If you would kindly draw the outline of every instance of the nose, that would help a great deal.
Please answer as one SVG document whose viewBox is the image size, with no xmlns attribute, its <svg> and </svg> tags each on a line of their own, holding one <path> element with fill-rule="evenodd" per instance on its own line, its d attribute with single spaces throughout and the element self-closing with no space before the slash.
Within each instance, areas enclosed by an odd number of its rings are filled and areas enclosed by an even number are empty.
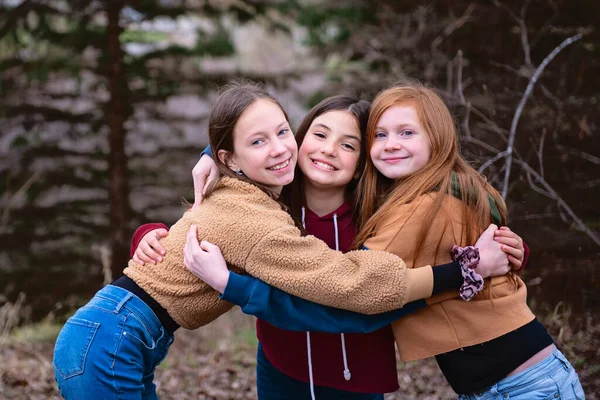
<svg viewBox="0 0 600 400">
<path fill-rule="evenodd" d="M 328 156 L 335 157 L 336 153 L 336 146 L 333 140 L 326 140 L 323 144 L 321 148 L 321 153 Z"/>
<path fill-rule="evenodd" d="M 390 152 L 400 150 L 402 147 L 398 139 L 393 135 L 389 135 L 384 145 L 383 151 Z"/>
<path fill-rule="evenodd" d="M 270 155 L 272 158 L 276 158 L 280 156 L 286 152 L 287 148 L 284 143 L 282 139 L 277 138 L 273 143 L 272 147 L 271 148 Z"/>
</svg>

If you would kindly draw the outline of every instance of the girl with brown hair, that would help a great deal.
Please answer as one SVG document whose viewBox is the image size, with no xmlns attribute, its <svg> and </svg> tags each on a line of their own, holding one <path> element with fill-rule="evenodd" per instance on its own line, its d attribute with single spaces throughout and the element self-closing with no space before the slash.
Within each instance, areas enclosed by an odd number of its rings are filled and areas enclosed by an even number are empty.
<svg viewBox="0 0 600 400">
<path fill-rule="evenodd" d="M 218 293 L 192 275 L 184 266 L 182 252 L 189 226 L 198 224 L 198 237 L 216 242 L 235 271 L 251 273 L 282 289 L 336 306 L 346 304 L 357 311 L 376 313 L 400 308 L 409 301 L 427 297 L 444 286 L 430 267 L 411 272 L 398 257 L 389 253 L 356 251 L 345 254 L 331 250 L 325 243 L 312 236 L 304 236 L 278 198 L 282 188 L 293 180 L 298 151 L 286 114 L 280 104 L 259 85 L 247 83 L 226 86 L 213 105 L 209 119 L 209 137 L 222 177 L 208 190 L 206 198 L 200 206 L 186 212 L 163 241 L 167 252 L 161 265 L 142 265 L 131 260 L 122 277 L 103 288 L 64 325 L 57 339 L 53 363 L 57 382 L 62 395 L 69 399 L 157 399 L 156 390 L 153 380 L 155 368 L 166 356 L 177 328 L 195 329 L 210 322 L 230 309 L 233 305 L 219 299 Z M 508 270 L 501 264 L 505 257 L 500 251 L 486 249 L 486 256 L 481 258 L 478 269 L 487 274 Z M 461 266 L 456 263 L 436 268 L 460 275 Z"/>
<path fill-rule="evenodd" d="M 506 224 L 506 208 L 501 196 L 460 155 L 457 135 L 450 112 L 439 96 L 432 90 L 418 83 L 407 83 L 394 86 L 378 94 L 373 103 L 367 130 L 366 146 L 369 152 L 365 171 L 358 186 L 361 214 L 356 245 L 391 252 L 403 257 L 410 269 L 427 262 L 432 265 L 449 261 L 451 257 L 469 259 L 475 256 L 470 248 L 453 245 L 466 246 L 473 243 L 480 232 L 491 222 Z M 471 284 L 462 287 L 460 292 L 443 293 L 426 300 L 430 306 L 391 323 L 401 359 L 407 361 L 435 356 L 442 371 L 461 399 L 480 399 L 584 398 L 576 371 L 554 345 L 552 339 L 527 306 L 525 285 L 517 275 L 509 275 L 488 279 L 486 285 L 481 277 L 473 276 Z M 253 290 L 242 296 L 237 276 L 225 270 L 218 256 L 218 249 L 205 246 L 210 252 L 195 252 L 186 266 L 224 293 L 223 298 L 232 300 L 248 309 L 247 304 L 253 304 L 252 313 L 260 314 L 258 295 L 267 289 L 256 290 L 262 283 L 249 279 L 243 284 Z M 237 294 L 227 292 L 230 284 L 236 284 Z M 293 319 L 297 315 L 287 309 L 287 320 Z M 285 327 L 285 319 L 273 320 Z M 285 297 L 271 297 L 275 303 Z M 268 304 L 264 300 L 261 307 L 266 308 Z M 472 298 L 466 303 L 461 298 Z"/>
</svg>

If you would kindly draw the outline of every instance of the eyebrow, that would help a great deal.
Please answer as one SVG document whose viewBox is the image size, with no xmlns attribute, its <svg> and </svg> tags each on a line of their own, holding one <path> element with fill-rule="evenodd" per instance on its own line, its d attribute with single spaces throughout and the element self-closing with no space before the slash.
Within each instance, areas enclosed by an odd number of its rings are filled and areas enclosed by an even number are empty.
<svg viewBox="0 0 600 400">
<path fill-rule="evenodd" d="M 268 133 L 265 131 L 255 131 L 257 132 L 252 132 L 249 136 L 250 138 L 256 135 Z M 278 125 L 276 129 L 279 129 L 286 125 L 289 125 L 289 122 L 286 120 L 285 120 Z"/>
<path fill-rule="evenodd" d="M 412 124 L 408 123 L 400 123 L 393 126 L 392 129 L 405 128 L 407 127 L 415 129 L 414 128 L 416 127 Z M 389 130 L 381 126 L 377 126 L 376 125 L 375 130 L 387 130 L 385 131 Z"/>
<path fill-rule="evenodd" d="M 316 127 L 319 126 L 328 130 L 331 131 L 331 128 L 330 128 L 326 125 L 322 123 L 317 123 L 312 127 Z"/>
<path fill-rule="evenodd" d="M 354 135 L 348 134 L 343 134 L 343 137 L 356 140 L 360 142 L 361 141 L 360 137 Z M 313 125 L 313 128 L 319 126 L 328 130 L 329 131 L 333 131 L 326 125 L 321 123 L 317 123 Z"/>
</svg>

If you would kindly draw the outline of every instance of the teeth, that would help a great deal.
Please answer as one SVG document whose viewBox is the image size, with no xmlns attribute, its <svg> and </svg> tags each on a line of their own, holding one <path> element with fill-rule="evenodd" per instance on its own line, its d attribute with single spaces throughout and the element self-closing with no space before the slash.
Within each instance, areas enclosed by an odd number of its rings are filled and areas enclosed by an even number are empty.
<svg viewBox="0 0 600 400">
<path fill-rule="evenodd" d="M 268 168 L 271 170 L 279 170 L 284 168 L 288 166 L 289 164 L 289 159 L 284 162 L 275 166 Z"/>
<path fill-rule="evenodd" d="M 335 169 L 334 167 L 328 164 L 318 161 L 314 160 L 316 161 L 313 161 L 314 164 L 327 169 L 334 171 Z"/>
</svg>

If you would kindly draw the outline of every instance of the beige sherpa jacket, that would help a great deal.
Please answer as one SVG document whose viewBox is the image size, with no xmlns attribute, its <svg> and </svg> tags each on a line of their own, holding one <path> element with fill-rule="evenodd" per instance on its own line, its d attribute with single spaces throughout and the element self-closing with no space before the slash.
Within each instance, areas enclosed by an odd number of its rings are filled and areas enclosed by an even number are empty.
<svg viewBox="0 0 600 400">
<path fill-rule="evenodd" d="M 517 276 L 502 276 L 491 279 L 491 284 L 486 280 L 485 289 L 469 302 L 463 301 L 459 296 L 458 291 L 442 293 L 426 300 L 431 305 L 391 323 L 401 359 L 405 361 L 420 359 L 489 341 L 514 330 L 533 320 L 534 316 L 526 304 L 527 291 L 524 282 Z M 414 258 L 416 243 L 425 215 L 430 212 L 430 206 L 438 194 L 426 194 L 408 204 L 396 207 L 382 223 L 377 227 L 375 236 L 364 244 L 371 249 L 386 250 L 403 258 L 409 268 L 414 268 L 424 264 L 439 265 L 450 261 L 450 250 L 454 244 L 470 245 L 462 235 L 463 220 L 463 203 L 453 196 L 442 194 L 444 198 L 441 209 L 428 230 L 416 266 Z"/>
<path fill-rule="evenodd" d="M 368 314 L 378 313 L 400 308 L 407 302 L 431 296 L 433 285 L 433 274 L 430 266 L 409 271 L 401 259 L 389 253 L 378 251 L 355 251 L 344 254 L 330 249 L 325 243 L 313 236 L 301 236 L 288 213 L 281 209 L 280 205 L 255 186 L 233 178 L 223 177 L 215 190 L 200 206 L 189 211 L 171 228 L 168 236 L 160 241 L 167 251 L 164 261 L 156 265 L 148 264 L 141 266 L 131 260 L 124 272 L 167 310 L 173 319 L 183 328 L 194 329 L 210 322 L 229 310 L 233 305 L 219 299 L 219 294 L 188 271 L 183 263 L 183 250 L 186 240 L 186 234 L 191 224 L 198 224 L 198 240 L 206 240 L 219 246 L 225 259 L 235 272 L 245 272 L 287 292 L 318 303 Z"/>
</svg>

